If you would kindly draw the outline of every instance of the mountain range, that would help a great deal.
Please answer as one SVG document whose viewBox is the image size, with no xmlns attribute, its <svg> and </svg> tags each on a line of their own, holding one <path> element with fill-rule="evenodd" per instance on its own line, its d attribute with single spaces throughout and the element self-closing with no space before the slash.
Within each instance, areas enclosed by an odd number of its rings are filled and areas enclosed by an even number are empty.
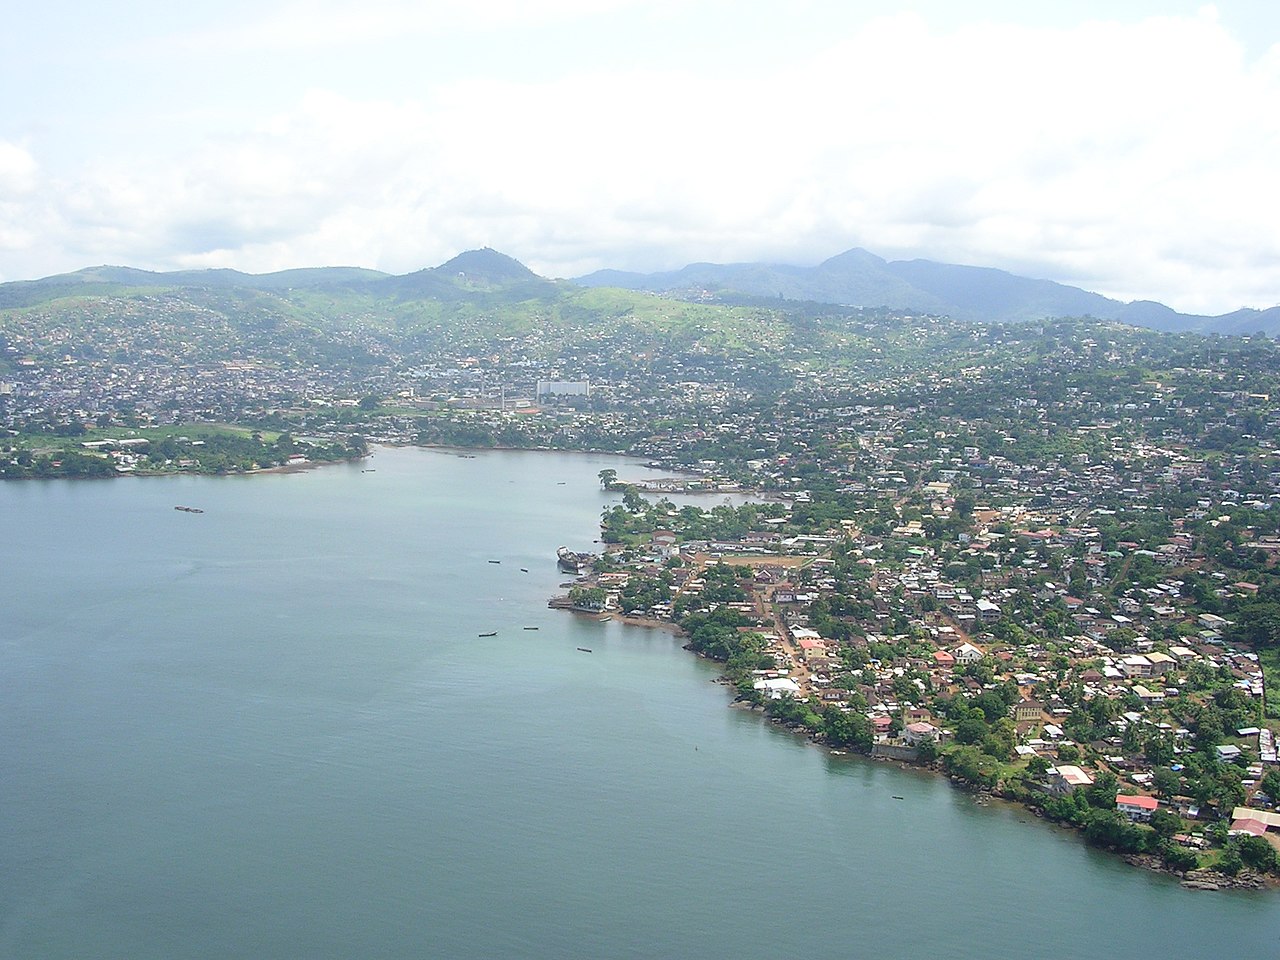
<svg viewBox="0 0 1280 960">
<path fill-rule="evenodd" d="M 608 286 L 673 295 L 733 299 L 736 295 L 929 312 L 971 321 L 1014 322 L 1064 316 L 1088 316 L 1166 331 L 1191 331 L 1236 334 L 1280 332 L 1280 306 L 1263 311 L 1247 308 L 1219 316 L 1185 315 L 1154 301 L 1123 302 L 1054 281 L 1028 278 L 992 268 L 956 265 L 925 260 L 889 261 L 857 247 L 811 267 L 761 263 L 727 264 L 694 263 L 676 271 L 645 274 L 601 270 L 574 281 L 587 286 Z"/>
<path fill-rule="evenodd" d="M 642 274 L 605 269 L 567 282 L 544 279 L 511 257 L 487 248 L 465 252 L 437 267 L 400 275 L 353 267 L 306 268 L 255 275 L 227 269 L 162 272 L 106 265 L 41 279 L 0 284 L 0 309 L 29 306 L 66 296 L 106 295 L 126 289 L 175 287 L 277 291 L 304 289 L 356 292 L 378 298 L 454 300 L 499 294 L 507 302 L 550 296 L 565 283 L 586 287 L 613 287 L 691 299 L 733 301 L 775 300 L 881 308 L 946 315 L 969 321 L 1016 322 L 1063 316 L 1089 316 L 1165 331 L 1193 331 L 1225 334 L 1280 333 L 1280 306 L 1266 310 L 1244 309 L 1218 316 L 1185 315 L 1154 301 L 1123 302 L 1053 281 L 1023 277 L 997 269 L 941 263 L 925 260 L 889 261 L 862 249 L 851 249 L 812 267 L 764 263 L 692 264 L 676 271 Z"/>
</svg>

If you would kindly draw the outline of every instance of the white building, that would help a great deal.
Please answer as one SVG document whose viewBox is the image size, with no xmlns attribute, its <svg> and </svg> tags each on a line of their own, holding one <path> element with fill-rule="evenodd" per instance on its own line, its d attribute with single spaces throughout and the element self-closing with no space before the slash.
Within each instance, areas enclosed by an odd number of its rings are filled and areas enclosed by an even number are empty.
<svg viewBox="0 0 1280 960">
<path fill-rule="evenodd" d="M 789 678 L 760 679 L 753 684 L 754 689 L 761 692 L 770 699 L 776 700 L 781 699 L 785 696 L 797 696 L 800 692 L 800 687 L 795 681 Z"/>
<path fill-rule="evenodd" d="M 585 381 L 578 382 L 570 381 L 537 381 L 536 394 L 538 398 L 557 396 L 590 396 L 590 383 Z"/>
</svg>

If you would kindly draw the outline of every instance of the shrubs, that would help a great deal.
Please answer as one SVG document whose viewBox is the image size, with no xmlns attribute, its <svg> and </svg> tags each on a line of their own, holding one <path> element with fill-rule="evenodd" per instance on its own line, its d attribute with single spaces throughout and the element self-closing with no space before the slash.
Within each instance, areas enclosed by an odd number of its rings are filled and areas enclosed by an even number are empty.
<svg viewBox="0 0 1280 960">
<path fill-rule="evenodd" d="M 1162 840 L 1158 846 L 1158 852 L 1166 868 L 1180 872 L 1196 869 L 1199 863 L 1199 857 L 1194 851 L 1167 840 Z"/>
<path fill-rule="evenodd" d="M 995 759 L 973 746 L 958 746 L 942 755 L 942 769 L 949 775 L 978 787 L 990 789 L 996 785 L 999 773 L 999 766 Z"/>
<path fill-rule="evenodd" d="M 1259 872 L 1276 872 L 1279 864 L 1276 850 L 1262 836 L 1234 836 L 1228 843 L 1228 850 L 1234 849 L 1238 854 L 1243 864 Z"/>
<path fill-rule="evenodd" d="M 1086 840 L 1093 845 L 1112 849 L 1122 853 L 1143 853 L 1155 848 L 1157 835 L 1151 830 L 1133 823 L 1121 812 L 1114 810 L 1094 810 L 1087 815 L 1084 830 Z"/>
</svg>

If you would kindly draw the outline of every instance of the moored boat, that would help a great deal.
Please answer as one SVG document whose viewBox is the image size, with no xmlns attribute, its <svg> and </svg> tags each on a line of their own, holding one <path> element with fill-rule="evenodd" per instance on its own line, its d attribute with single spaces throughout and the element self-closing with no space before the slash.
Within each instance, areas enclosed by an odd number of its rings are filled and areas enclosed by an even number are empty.
<svg viewBox="0 0 1280 960">
<path fill-rule="evenodd" d="M 557 561 L 560 569 L 566 572 L 581 573 L 589 569 L 595 559 L 594 555 L 589 553 L 572 551 L 564 546 L 557 548 Z"/>
</svg>

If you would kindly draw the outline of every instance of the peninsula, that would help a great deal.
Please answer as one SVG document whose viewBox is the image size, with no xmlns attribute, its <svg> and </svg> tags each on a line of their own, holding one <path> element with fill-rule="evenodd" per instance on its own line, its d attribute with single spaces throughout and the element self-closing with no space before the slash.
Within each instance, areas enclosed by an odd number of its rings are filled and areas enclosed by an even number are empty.
<svg viewBox="0 0 1280 960">
<path fill-rule="evenodd" d="M 1275 885 L 1280 822 L 1274 710 L 1268 710 L 1267 673 L 1243 630 L 1255 629 L 1257 581 L 1230 581 L 1215 561 L 1215 533 L 1231 520 L 1202 503 L 1139 534 L 1133 516 L 1083 503 L 1061 516 L 1017 502 L 1008 489 L 986 501 L 973 485 L 937 480 L 905 485 L 896 477 L 878 491 L 893 502 L 893 512 L 855 513 L 813 533 L 813 494 L 711 509 L 647 500 L 610 470 L 599 478 L 624 501 L 604 511 L 601 528 L 605 548 L 557 606 L 590 613 L 619 612 L 628 623 L 677 627 L 690 650 L 722 663 L 739 702 L 834 749 L 935 767 L 969 789 L 1025 804 L 1040 816 L 1080 829 L 1090 843 L 1125 854 L 1140 865 L 1173 872 L 1194 889 Z M 1280 552 L 1280 539 L 1270 534 L 1254 541 L 1261 554 Z"/>
</svg>

